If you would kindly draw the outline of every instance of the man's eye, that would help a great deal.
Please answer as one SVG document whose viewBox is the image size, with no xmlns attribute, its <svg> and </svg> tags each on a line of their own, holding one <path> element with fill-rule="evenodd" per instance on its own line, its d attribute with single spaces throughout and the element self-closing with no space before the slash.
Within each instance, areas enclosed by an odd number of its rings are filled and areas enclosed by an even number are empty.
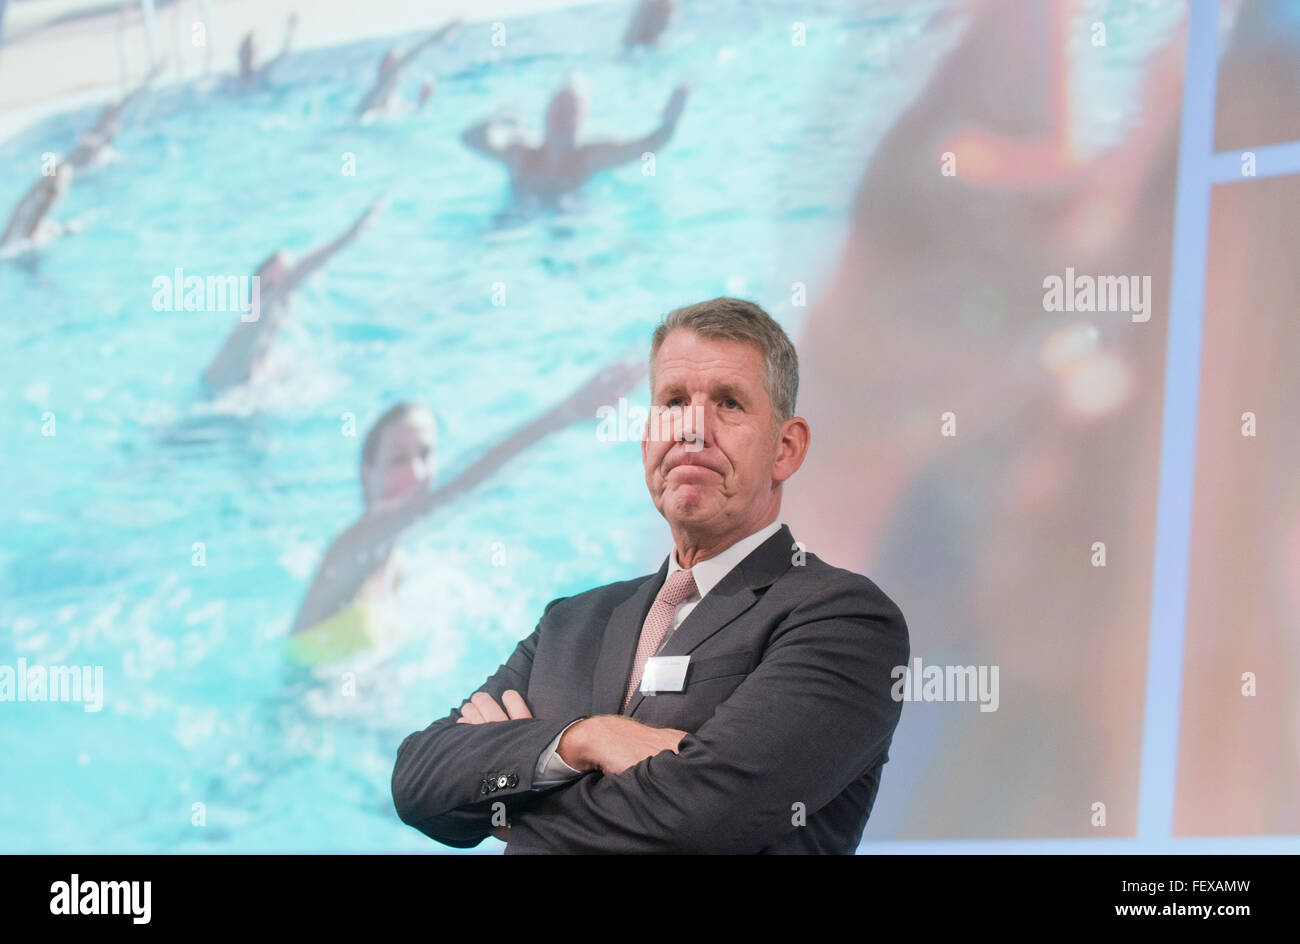
<svg viewBox="0 0 1300 944">
<path fill-rule="evenodd" d="M 723 401 L 725 405 L 739 407 L 739 403 L 733 398 L 728 398 Z"/>
</svg>

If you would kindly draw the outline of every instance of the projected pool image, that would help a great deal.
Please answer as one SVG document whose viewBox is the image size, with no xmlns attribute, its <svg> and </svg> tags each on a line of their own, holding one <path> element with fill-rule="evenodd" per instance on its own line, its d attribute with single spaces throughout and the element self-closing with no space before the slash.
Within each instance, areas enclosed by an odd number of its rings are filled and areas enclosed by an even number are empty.
<svg viewBox="0 0 1300 944">
<path fill-rule="evenodd" d="M 762 723 L 766 770 L 707 760 L 773 786 L 796 744 L 865 778 L 854 738 L 888 761 L 842 847 L 862 852 L 1177 851 L 1206 838 L 1233 849 L 1294 847 L 1299 521 L 1285 417 L 1296 396 L 1293 244 L 1300 154 L 1300 20 L 1294 0 L 905 2 L 865 0 L 542 3 L 522 15 L 501 0 L 458 20 L 406 1 L 216 4 L 210 70 L 188 36 L 190 5 L 158 3 L 152 52 L 142 12 L 46 6 L 0 3 L 0 161 L 0 415 L 7 433 L 0 478 L 0 850 L 19 852 L 448 852 L 453 838 L 398 819 L 392 777 L 405 764 L 405 816 L 438 827 L 467 755 L 397 746 L 460 707 L 537 627 L 549 602 L 655 573 L 687 532 L 658 512 L 642 454 L 652 333 L 670 311 L 717 299 L 797 349 L 797 398 L 789 345 L 767 346 L 763 389 L 809 429 L 807 455 L 783 482 L 752 475 L 754 504 L 789 527 L 798 553 L 871 579 L 905 617 L 910 650 L 893 738 L 817 720 L 846 746 L 826 752 L 797 725 L 779 750 Z M 591 777 L 537 799 L 521 784 L 514 847 L 492 837 L 470 852 L 585 851 L 527 823 L 597 823 L 596 815 L 547 816 L 611 772 L 585 756 Z M 581 661 L 579 603 L 544 623 L 529 697 L 551 723 L 554 690 L 582 708 L 587 676 L 540 682 L 550 659 Z M 819 704 L 866 705 L 836 689 L 755 698 L 756 683 L 674 728 Z M 730 651 L 703 682 L 752 675 L 790 627 L 752 606 L 756 660 L 744 673 Z M 661 36 L 628 45 L 637 10 L 676 8 Z M 815 670 L 857 684 L 878 674 L 826 662 Z M 780 620 L 798 621 L 805 596 L 776 594 Z M 725 840 L 780 852 L 759 830 Z M 68 49 L 65 72 L 48 71 L 43 50 Z M 856 611 L 807 623 L 895 620 Z M 836 816 L 829 800 L 806 811 L 824 825 Z M 632 839 L 639 815 L 609 814 Z M 894 653 L 849 639 L 884 665 Z"/>
<path fill-rule="evenodd" d="M 554 430 L 404 535 L 408 575 L 384 617 L 404 627 L 389 643 L 313 674 L 285 657 L 290 625 L 327 544 L 361 512 L 361 442 L 372 420 L 399 400 L 425 404 L 436 419 L 435 466 L 441 483 L 624 356 L 645 360 L 650 329 L 670 304 L 734 292 L 788 297 L 791 280 L 827 265 L 819 251 L 839 234 L 865 148 L 908 85 L 894 67 L 920 43 L 932 6 L 867 20 L 840 16 L 832 3 L 807 28 L 835 34 L 835 58 L 791 55 L 788 27 L 776 5 L 695 4 L 671 47 L 634 64 L 582 36 L 618 35 L 622 8 L 571 9 L 511 22 L 508 45 L 496 49 L 461 34 L 424 52 L 400 92 L 414 100 L 424 74 L 437 79 L 424 110 L 361 124 L 354 113 L 387 47 L 413 47 L 421 34 L 295 55 L 253 89 L 195 84 L 151 89 L 130 105 L 110 163 L 78 171 L 53 216 L 81 227 L 36 252 L 11 252 L 0 268 L 3 408 L 9 436 L 0 558 L 0 625 L 25 663 L 102 665 L 102 707 L 52 705 L 0 730 L 0 753 L 28 759 L 0 792 L 0 848 L 53 850 L 430 848 L 427 839 L 397 821 L 388 786 L 399 739 L 457 706 L 531 629 L 549 599 L 656 569 L 670 542 L 645 492 L 636 437 L 610 448 L 580 424 Z M 653 132 L 676 85 L 694 84 L 680 123 L 649 176 L 639 161 L 599 175 L 559 208 L 513 208 L 505 170 L 464 145 L 462 130 L 505 105 L 539 129 L 551 94 L 576 71 L 589 91 L 588 134 L 629 139 Z M 202 379 L 250 300 L 248 279 L 278 249 L 300 258 L 343 235 L 379 200 L 370 222 L 301 287 L 257 382 L 215 390 Z M 4 201 L 14 205 L 40 172 L 32 156 L 69 149 L 99 110 L 85 109 L 48 118 L 0 147 Z M 237 277 L 224 310 L 208 310 L 210 281 Z M 187 277 L 206 284 L 186 305 Z M 627 403 L 648 402 L 642 377 Z"/>
</svg>

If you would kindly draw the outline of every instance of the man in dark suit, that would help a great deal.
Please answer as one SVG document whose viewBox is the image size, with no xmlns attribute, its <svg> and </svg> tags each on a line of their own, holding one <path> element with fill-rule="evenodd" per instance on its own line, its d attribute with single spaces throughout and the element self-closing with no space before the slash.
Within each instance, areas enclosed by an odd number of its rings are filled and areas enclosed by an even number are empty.
<svg viewBox="0 0 1300 944">
<path fill-rule="evenodd" d="M 655 575 L 608 585 L 549 603 L 535 631 L 460 709 L 402 741 L 393 775 L 394 802 L 402 820 L 448 846 L 471 847 L 490 834 L 507 840 L 507 853 L 854 852 L 865 828 L 902 706 L 891 694 L 894 667 L 906 666 L 910 653 L 906 623 L 898 607 L 868 578 L 827 564 L 799 546 L 778 518 L 783 484 L 801 465 L 811 439 L 807 421 L 793 415 L 798 375 L 796 352 L 785 333 L 758 305 L 722 297 L 673 311 L 656 330 L 650 355 L 653 415 L 642 443 L 647 487 L 673 533 L 675 548 Z"/>
</svg>

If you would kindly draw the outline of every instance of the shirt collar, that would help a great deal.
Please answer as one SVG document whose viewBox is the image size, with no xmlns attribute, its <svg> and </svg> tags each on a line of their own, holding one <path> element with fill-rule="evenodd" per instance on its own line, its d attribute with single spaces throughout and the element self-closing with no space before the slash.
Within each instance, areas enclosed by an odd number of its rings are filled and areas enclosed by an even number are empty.
<svg viewBox="0 0 1300 944">
<path fill-rule="evenodd" d="M 762 529 L 736 542 L 709 559 L 697 561 L 691 570 L 693 575 L 698 595 L 701 599 L 737 565 L 761 544 L 780 529 L 781 523 L 779 518 Z M 683 569 L 676 560 L 676 553 L 675 549 L 669 553 L 667 577 L 675 572 Z"/>
</svg>

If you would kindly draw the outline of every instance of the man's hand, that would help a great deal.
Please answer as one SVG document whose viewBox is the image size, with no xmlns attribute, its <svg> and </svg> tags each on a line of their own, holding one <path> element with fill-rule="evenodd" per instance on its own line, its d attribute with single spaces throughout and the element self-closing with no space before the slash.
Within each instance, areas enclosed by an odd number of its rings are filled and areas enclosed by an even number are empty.
<svg viewBox="0 0 1300 944">
<path fill-rule="evenodd" d="M 481 691 L 474 694 L 469 702 L 462 705 L 460 709 L 462 716 L 456 723 L 478 724 L 492 722 L 533 718 L 522 696 L 516 690 L 506 690 L 501 697 L 505 710 L 486 692 Z"/>
<path fill-rule="evenodd" d="M 574 769 L 585 772 L 595 770 L 607 775 L 617 775 L 647 758 L 667 750 L 677 753 L 679 743 L 689 732 L 668 728 L 655 728 L 618 715 L 603 715 L 584 719 L 566 729 L 557 747 L 557 752 L 562 760 Z"/>
<path fill-rule="evenodd" d="M 456 723 L 479 724 L 500 721 L 513 720 L 533 717 L 523 698 L 516 690 L 507 690 L 501 695 L 505 710 L 487 693 L 480 691 L 460 708 L 462 716 Z M 508 844 L 510 827 L 507 825 L 494 827 L 490 831 L 491 835 Z"/>
</svg>

